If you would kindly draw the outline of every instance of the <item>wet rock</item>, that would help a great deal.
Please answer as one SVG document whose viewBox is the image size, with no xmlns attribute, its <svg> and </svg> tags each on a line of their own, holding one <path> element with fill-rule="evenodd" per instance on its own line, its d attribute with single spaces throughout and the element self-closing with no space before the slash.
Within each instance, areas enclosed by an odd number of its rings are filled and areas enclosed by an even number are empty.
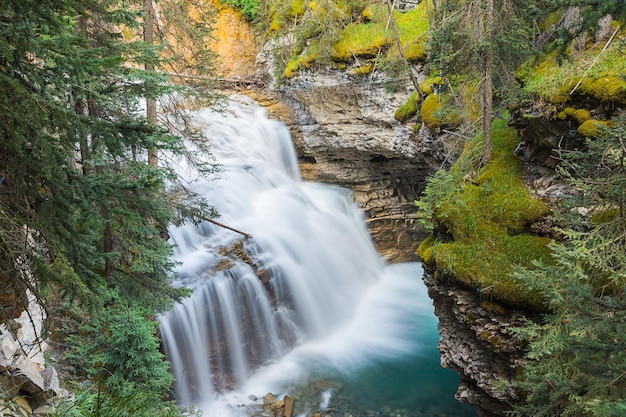
<svg viewBox="0 0 626 417">
<path fill-rule="evenodd" d="M 284 404 L 283 417 L 292 417 L 293 413 L 294 402 L 292 397 L 291 397 L 287 395 L 284 398 Z"/>
<path fill-rule="evenodd" d="M 459 373 L 461 381 L 456 394 L 457 399 L 477 408 L 481 417 L 501 417 L 521 400 L 516 387 L 516 371 L 523 363 L 523 357 L 525 350 L 523 343 L 511 334 L 510 328 L 524 325 L 521 320 L 524 316 L 521 312 L 502 306 L 489 300 L 483 300 L 474 291 L 443 279 L 436 280 L 426 266 L 424 278 L 439 321 L 441 364 Z"/>
<path fill-rule="evenodd" d="M 374 74 L 370 77 L 349 76 L 343 72 L 327 69 L 310 73 L 304 72 L 276 91 L 276 98 L 291 108 L 290 126 L 300 162 L 303 179 L 337 185 L 352 190 L 354 199 L 366 215 L 371 234 L 379 252 L 390 261 L 416 260 L 415 251 L 419 242 L 424 238 L 414 221 L 416 210 L 414 202 L 423 189 L 427 177 L 440 166 L 447 152 L 443 140 L 436 140 L 426 128 L 415 134 L 409 125 L 399 123 L 393 116 L 396 109 L 401 106 L 412 91 L 411 85 L 399 86 L 396 92 L 391 92 L 384 86 L 388 82 L 383 75 Z M 397 233 L 399 228 L 406 233 L 400 238 Z"/>
</svg>

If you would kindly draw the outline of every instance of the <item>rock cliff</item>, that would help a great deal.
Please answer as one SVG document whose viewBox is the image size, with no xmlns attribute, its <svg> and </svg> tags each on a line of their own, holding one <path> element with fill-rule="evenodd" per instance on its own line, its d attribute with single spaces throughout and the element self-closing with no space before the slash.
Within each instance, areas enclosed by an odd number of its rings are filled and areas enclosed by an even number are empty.
<svg viewBox="0 0 626 417">
<path fill-rule="evenodd" d="M 356 201 L 364 211 L 371 234 L 381 254 L 391 261 L 414 260 L 418 242 L 422 239 L 415 221 L 415 201 L 422 190 L 427 176 L 440 166 L 443 147 L 437 145 L 425 131 L 414 133 L 411 128 L 396 121 L 393 116 L 394 112 L 406 99 L 410 92 L 407 87 L 395 92 L 386 91 L 384 76 L 376 75 L 370 77 L 352 76 L 340 71 L 327 70 L 299 75 L 277 91 L 279 99 L 292 109 L 291 125 L 304 179 L 338 185 L 352 190 Z"/>
</svg>

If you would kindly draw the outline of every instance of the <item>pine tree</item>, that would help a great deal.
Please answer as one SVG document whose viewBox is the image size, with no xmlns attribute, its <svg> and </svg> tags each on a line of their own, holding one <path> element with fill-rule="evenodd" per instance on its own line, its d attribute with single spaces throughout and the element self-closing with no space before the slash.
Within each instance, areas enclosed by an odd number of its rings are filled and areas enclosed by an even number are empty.
<svg viewBox="0 0 626 417">
<path fill-rule="evenodd" d="M 141 389 L 151 406 L 158 408 L 167 389 L 166 364 L 156 353 L 155 329 L 151 322 L 155 313 L 162 311 L 187 292 L 168 285 L 172 275 L 171 248 L 166 240 L 165 227 L 188 219 L 199 219 L 214 215 L 206 202 L 192 199 L 197 204 L 185 205 L 167 194 L 166 187 L 177 179 L 172 169 L 146 164 L 150 148 L 177 154 L 184 152 L 182 138 L 172 134 L 140 114 L 140 104 L 144 97 L 156 97 L 179 88 L 167 83 L 167 75 L 142 69 L 148 61 L 157 68 L 161 59 L 155 47 L 136 40 L 138 36 L 124 37 L 124 31 L 141 34 L 141 4 L 114 0 L 90 1 L 66 0 L 5 0 L 0 10 L 0 146 L 0 278 L 22 299 L 27 287 L 44 302 L 42 294 L 62 298 L 75 318 L 83 318 L 74 325 L 85 334 L 107 333 L 111 338 L 109 345 L 86 341 L 90 356 L 80 371 L 99 376 L 97 380 L 104 395 L 128 396 L 128 389 Z M 133 380 L 122 354 L 145 355 L 146 375 L 160 375 L 152 389 L 146 388 L 141 379 Z M 122 332 L 117 314 L 132 314 L 137 335 Z M 138 343 L 156 355 L 132 350 Z M 110 355 L 107 363 L 94 359 L 99 355 Z M 145 415 L 157 415 L 153 408 L 145 410 Z M 129 381 L 110 380 L 110 375 Z M 105 309 L 114 316 L 102 316 Z M 34 281 L 26 272 L 33 271 Z"/>
<path fill-rule="evenodd" d="M 483 165 L 491 161 L 491 127 L 493 115 L 493 95 L 502 97 L 514 85 L 513 72 L 516 66 L 530 54 L 533 40 L 532 27 L 536 9 L 530 1 L 508 0 L 499 3 L 495 8 L 493 0 L 468 1 L 442 0 L 434 3 L 430 44 L 429 63 L 432 71 L 449 80 L 471 79 L 479 79 L 482 120 L 482 131 L 484 138 Z"/>
<path fill-rule="evenodd" d="M 550 313 L 538 322 L 528 322 L 525 328 L 517 330 L 518 334 L 528 340 L 530 349 L 520 384 L 527 393 L 527 402 L 515 410 L 514 416 L 559 416 L 602 417 L 620 416 L 626 414 L 626 211 L 626 120 L 613 120 L 614 128 L 605 130 L 600 136 L 588 141 L 588 146 L 583 150 L 572 151 L 564 156 L 563 172 L 578 193 L 563 209 L 564 217 L 560 219 L 568 238 L 564 244 L 553 244 L 554 263 L 538 264 L 536 270 L 517 270 L 516 277 L 527 286 L 541 292 L 550 308 Z"/>
</svg>

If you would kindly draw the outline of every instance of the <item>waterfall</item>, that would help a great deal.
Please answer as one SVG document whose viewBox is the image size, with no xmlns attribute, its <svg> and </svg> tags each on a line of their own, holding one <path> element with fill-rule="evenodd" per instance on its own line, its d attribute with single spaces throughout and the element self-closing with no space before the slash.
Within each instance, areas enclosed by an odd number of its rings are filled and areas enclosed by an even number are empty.
<svg viewBox="0 0 626 417">
<path fill-rule="evenodd" d="M 388 266 L 375 251 L 360 212 L 346 189 L 302 181 L 288 130 L 282 123 L 268 118 L 261 107 L 247 99 L 237 98 L 230 102 L 226 111 L 219 114 L 206 108 L 194 116 L 223 170 L 218 179 L 209 181 L 198 179 L 192 184 L 194 190 L 204 195 L 222 213 L 219 221 L 251 235 L 251 239 L 211 224 L 185 225 L 170 231 L 178 266 L 176 284 L 193 288 L 193 294 L 159 319 L 163 345 L 176 379 L 174 395 L 182 405 L 196 404 L 206 416 L 246 415 L 239 405 L 252 402 L 268 392 L 285 393 L 304 381 L 350 373 L 374 361 L 414 354 L 420 350 L 419 330 L 427 327 L 431 339 L 436 320 L 432 314 L 432 306 L 421 283 L 421 270 L 418 264 Z M 325 408 L 332 399 L 330 391 L 326 390 L 322 401 Z"/>
</svg>

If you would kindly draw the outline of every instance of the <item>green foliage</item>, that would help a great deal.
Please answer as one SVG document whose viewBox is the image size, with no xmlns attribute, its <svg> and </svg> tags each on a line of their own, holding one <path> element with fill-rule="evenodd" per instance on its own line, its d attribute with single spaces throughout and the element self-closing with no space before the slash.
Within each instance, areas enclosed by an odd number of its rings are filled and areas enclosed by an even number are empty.
<svg viewBox="0 0 626 417">
<path fill-rule="evenodd" d="M 225 3 L 230 5 L 236 7 L 240 8 L 243 14 L 250 20 L 254 20 L 257 16 L 260 6 L 258 0 L 226 0 Z"/>
<path fill-rule="evenodd" d="M 112 292 L 105 309 L 93 315 L 92 319 L 73 323 L 67 322 L 65 330 L 68 334 L 65 341 L 71 348 L 67 356 L 73 366 L 77 375 L 88 379 L 109 391 L 114 390 L 116 394 L 125 396 L 139 390 L 147 397 L 157 400 L 166 395 L 174 377 L 168 371 L 169 366 L 160 352 L 156 332 L 158 324 L 150 315 L 150 311 L 130 305 Z"/>
<path fill-rule="evenodd" d="M 475 170 L 480 158 L 481 143 L 479 139 L 467 144 L 464 153 L 450 172 L 439 171 L 429 180 L 422 196 L 417 203 L 421 225 L 434 233 L 437 240 L 421 250 L 436 264 L 438 269 L 465 284 L 479 289 L 482 294 L 508 304 L 537 309 L 542 308 L 542 300 L 536 292 L 527 290 L 509 277 L 515 265 L 532 266 L 531 261 L 539 259 L 549 262 L 550 254 L 547 245 L 550 240 L 529 234 L 527 228 L 530 223 L 547 214 L 548 209 L 544 203 L 531 197 L 520 177 L 522 166 L 512 152 L 517 143 L 514 131 L 507 127 L 504 120 L 499 120 L 494 125 L 493 133 L 494 157 L 491 163 L 479 171 Z"/>
<path fill-rule="evenodd" d="M 614 129 L 604 129 L 597 138 L 588 140 L 586 149 L 565 154 L 562 172 L 579 194 L 564 203 L 563 212 L 557 219 L 563 225 L 567 241 L 559 245 L 553 244 L 554 261 L 550 263 L 536 263 L 535 269 L 519 269 L 513 278 L 541 294 L 550 306 L 550 313 L 537 323 L 529 321 L 525 327 L 515 331 L 529 342 L 528 362 L 523 369 L 523 377 L 520 384 L 527 394 L 525 404 L 515 409 L 512 416 L 560 416 L 607 417 L 623 415 L 626 409 L 626 270 L 626 169 L 624 162 L 626 155 L 625 139 L 626 127 L 625 120 L 614 120 Z"/>
<path fill-rule="evenodd" d="M 182 410 L 172 402 L 164 403 L 160 401 L 155 403 L 154 398 L 144 395 L 142 391 L 137 390 L 125 395 L 110 390 L 104 391 L 96 387 L 92 387 L 77 392 L 74 398 L 62 400 L 51 416 L 56 417 L 167 417 L 200 416 L 201 414 L 192 410 Z"/>
<path fill-rule="evenodd" d="M 574 246 L 552 245 L 556 261 L 550 265 L 540 264 L 533 270 L 521 270 L 514 276 L 526 285 L 540 292 L 550 305 L 552 314 L 546 315 L 540 323 L 528 322 L 524 328 L 516 330 L 519 336 L 529 341 L 528 363 L 524 366 L 520 386 L 527 394 L 526 403 L 516 408 L 511 415 L 532 417 L 551 416 L 609 417 L 623 415 L 626 410 L 626 340 L 625 336 L 626 304 L 623 291 L 624 275 L 603 278 L 622 280 L 622 294 L 600 291 L 601 287 L 595 272 L 589 266 L 589 253 Z"/>
<path fill-rule="evenodd" d="M 431 70 L 446 78 L 454 78 L 463 75 L 471 78 L 484 67 L 485 52 L 488 46 L 492 47 L 494 52 L 494 85 L 499 95 L 506 96 L 513 88 L 515 82 L 512 76 L 513 70 L 531 54 L 535 21 L 538 11 L 532 2 L 517 0 L 501 1 L 495 11 L 492 41 L 483 39 L 484 25 L 481 8 L 469 1 L 446 0 L 436 2 L 429 42 L 429 57 L 428 64 Z"/>
<path fill-rule="evenodd" d="M 148 149 L 159 149 L 162 154 L 183 154 L 182 140 L 141 116 L 142 100 L 185 90 L 167 83 L 166 77 L 158 72 L 141 70 L 147 63 L 161 69 L 160 47 L 125 39 L 118 28 L 130 31 L 136 37 L 141 31 L 143 2 L 56 0 L 6 0 L 0 10 L 0 132 L 0 269 L 1 283 L 14 283 L 17 296 L 29 287 L 36 296 L 49 295 L 74 305 L 82 317 L 97 312 L 90 323 L 76 319 L 78 331 L 71 338 L 74 358 L 85 373 L 80 375 L 97 381 L 104 396 L 127 398 L 143 395 L 154 411 L 158 409 L 171 381 L 154 335 L 155 323 L 149 320 L 188 292 L 169 285 L 173 268 L 165 232 L 170 224 L 213 215 L 210 206 L 193 195 L 186 201 L 176 200 L 165 192 L 177 180 L 171 169 L 146 164 Z M 18 272 L 24 265 L 33 269 L 35 281 Z"/>
</svg>

